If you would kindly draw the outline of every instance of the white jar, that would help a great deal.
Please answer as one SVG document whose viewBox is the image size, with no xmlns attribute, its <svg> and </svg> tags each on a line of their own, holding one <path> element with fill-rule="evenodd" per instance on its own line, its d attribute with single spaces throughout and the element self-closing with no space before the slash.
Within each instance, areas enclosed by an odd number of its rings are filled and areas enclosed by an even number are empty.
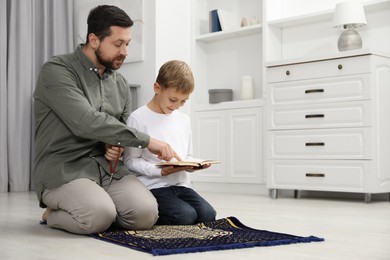
<svg viewBox="0 0 390 260">
<path fill-rule="evenodd" d="M 241 82 L 241 87 L 240 92 L 241 96 L 241 100 L 254 99 L 255 97 L 255 87 L 254 80 L 251 76 L 247 75 L 246 75 L 242 77 Z"/>
</svg>

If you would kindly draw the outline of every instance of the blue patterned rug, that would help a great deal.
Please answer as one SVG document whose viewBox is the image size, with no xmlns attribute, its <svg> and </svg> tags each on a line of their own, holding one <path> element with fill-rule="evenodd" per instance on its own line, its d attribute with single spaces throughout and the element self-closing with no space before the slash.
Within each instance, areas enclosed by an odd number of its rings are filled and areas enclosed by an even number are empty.
<svg viewBox="0 0 390 260">
<path fill-rule="evenodd" d="M 112 231 L 108 231 L 92 235 L 94 238 L 155 255 L 164 255 L 208 251 L 254 247 L 283 245 L 297 243 L 303 243 L 324 241 L 323 238 L 312 236 L 304 237 L 287 234 L 249 228 L 241 223 L 236 217 L 229 217 L 208 222 L 187 226 L 183 225 L 161 226 L 156 225 L 149 230 L 137 231 L 122 230 Z"/>
</svg>

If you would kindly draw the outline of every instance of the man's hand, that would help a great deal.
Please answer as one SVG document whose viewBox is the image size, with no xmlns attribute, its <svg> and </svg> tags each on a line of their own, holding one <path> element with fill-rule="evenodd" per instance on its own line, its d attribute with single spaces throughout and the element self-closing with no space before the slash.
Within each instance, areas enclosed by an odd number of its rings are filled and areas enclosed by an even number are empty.
<svg viewBox="0 0 390 260">
<path fill-rule="evenodd" d="M 124 150 L 124 148 L 119 146 L 115 146 L 108 144 L 105 145 L 106 150 L 105 157 L 108 161 L 115 161 L 119 158 L 120 158 Z"/>
<path fill-rule="evenodd" d="M 175 158 L 179 161 L 181 161 L 181 159 L 176 153 L 170 146 L 170 145 L 166 143 L 153 138 L 150 138 L 150 139 L 149 143 L 147 147 L 150 152 L 157 155 L 159 159 L 167 161 L 169 161 L 174 158 Z"/>
</svg>

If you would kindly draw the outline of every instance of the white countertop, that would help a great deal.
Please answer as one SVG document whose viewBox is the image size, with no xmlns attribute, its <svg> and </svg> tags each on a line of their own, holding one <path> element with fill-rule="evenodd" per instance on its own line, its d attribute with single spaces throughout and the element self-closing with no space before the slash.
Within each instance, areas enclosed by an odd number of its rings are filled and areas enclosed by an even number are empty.
<svg viewBox="0 0 390 260">
<path fill-rule="evenodd" d="M 258 107 L 262 107 L 264 102 L 263 99 L 252 99 L 250 100 L 245 100 L 229 101 L 212 104 L 192 104 L 192 107 L 193 111 L 200 111 L 219 110 L 230 109 L 245 108 Z"/>
<path fill-rule="evenodd" d="M 327 60 L 343 58 L 366 55 L 375 55 L 390 58 L 390 54 L 383 51 L 367 49 L 359 49 L 357 50 L 353 50 L 349 51 L 339 52 L 324 54 L 313 56 L 308 56 L 291 59 L 288 59 L 268 62 L 266 63 L 266 67 L 274 67 L 286 65 L 296 64 L 314 61 Z"/>
</svg>

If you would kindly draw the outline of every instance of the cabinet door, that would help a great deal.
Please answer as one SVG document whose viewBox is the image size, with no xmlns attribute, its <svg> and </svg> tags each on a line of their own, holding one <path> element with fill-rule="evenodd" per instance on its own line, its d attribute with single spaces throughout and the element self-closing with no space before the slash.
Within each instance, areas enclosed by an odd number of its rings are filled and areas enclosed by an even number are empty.
<svg viewBox="0 0 390 260">
<path fill-rule="evenodd" d="M 192 176 L 192 179 L 196 181 L 206 181 L 217 182 L 226 181 L 226 173 L 227 165 L 226 167 L 227 160 L 225 155 L 227 150 L 226 137 L 225 117 L 223 111 L 208 111 L 206 112 L 197 112 L 193 113 L 192 121 L 193 127 L 193 135 L 194 157 L 205 159 L 213 159 L 220 160 L 222 164 L 216 164 L 205 170 L 195 172 Z"/>
<path fill-rule="evenodd" d="M 255 108 L 235 109 L 227 109 L 211 111 L 194 112 L 192 117 L 193 129 L 194 156 L 205 159 L 218 159 L 222 163 L 214 165 L 208 169 L 194 173 L 191 178 L 195 181 L 206 182 L 237 183 L 263 183 L 262 170 L 262 110 L 259 106 Z"/>
<path fill-rule="evenodd" d="M 240 183 L 262 183 L 262 114 L 260 108 L 252 108 L 250 109 L 242 109 L 232 110 L 228 112 L 228 121 L 230 125 L 226 128 L 230 130 L 228 144 L 229 142 L 231 148 L 227 151 L 230 164 L 230 173 L 228 176 L 229 182 Z"/>
</svg>

